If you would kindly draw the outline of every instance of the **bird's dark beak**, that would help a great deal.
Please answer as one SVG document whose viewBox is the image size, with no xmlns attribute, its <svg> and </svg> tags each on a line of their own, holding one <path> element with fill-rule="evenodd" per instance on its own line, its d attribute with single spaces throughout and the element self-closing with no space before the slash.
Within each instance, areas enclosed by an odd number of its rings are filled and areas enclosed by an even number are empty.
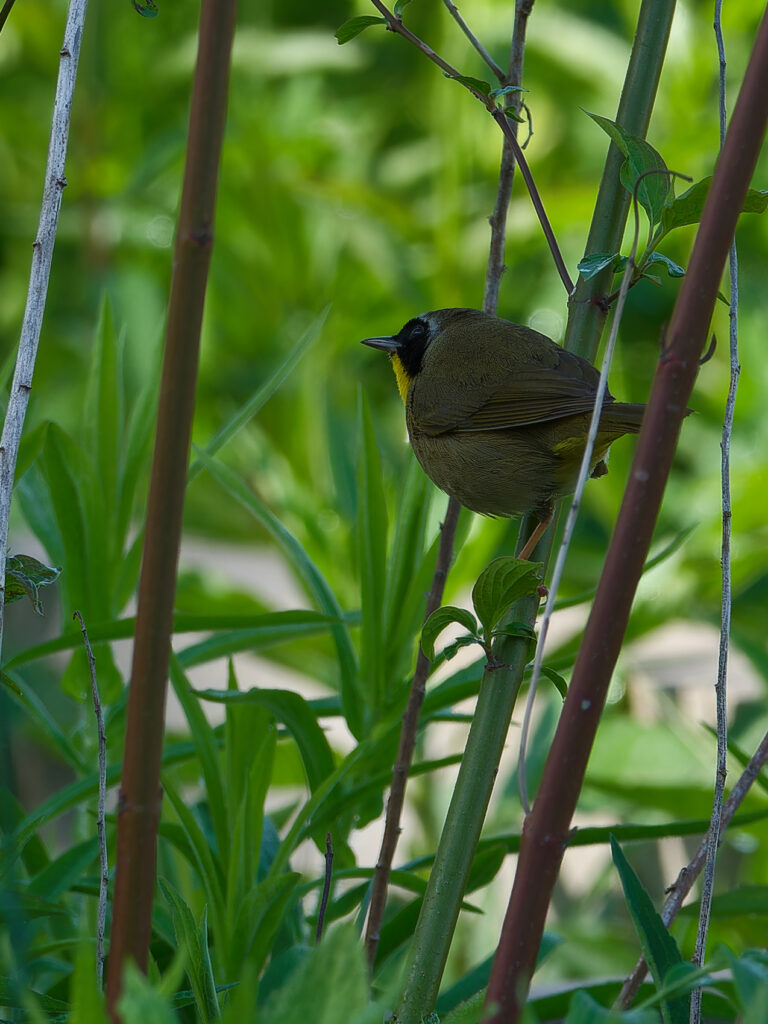
<svg viewBox="0 0 768 1024">
<path fill-rule="evenodd" d="M 397 336 L 389 337 L 374 337 L 362 340 L 361 343 L 368 346 L 385 351 L 391 354 L 397 352 L 401 346 L 401 342 Z"/>
</svg>

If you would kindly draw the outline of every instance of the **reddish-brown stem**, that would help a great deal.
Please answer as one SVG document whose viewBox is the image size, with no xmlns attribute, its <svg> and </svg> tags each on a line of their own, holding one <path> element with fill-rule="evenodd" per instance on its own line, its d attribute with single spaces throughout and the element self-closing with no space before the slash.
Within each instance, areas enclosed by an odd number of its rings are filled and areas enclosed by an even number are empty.
<svg viewBox="0 0 768 1024">
<path fill-rule="evenodd" d="M 525 823 L 515 881 L 488 990 L 489 1023 L 516 1024 L 528 991 L 552 890 L 557 877 L 586 766 L 650 542 L 681 425 L 703 351 L 720 280 L 741 207 L 757 158 L 768 118 L 768 12 L 764 15 L 708 196 L 686 276 L 682 284 L 656 374 L 628 485 L 555 737 L 551 745 L 534 808 Z"/>
<path fill-rule="evenodd" d="M 149 495 L 127 716 L 124 764 L 118 811 L 117 855 L 112 938 L 107 984 L 108 1007 L 113 1020 L 119 1020 L 116 1007 L 125 963 L 130 957 L 143 970 L 147 964 L 155 883 L 156 844 L 161 802 L 160 773 L 164 727 L 164 713 L 178 554 L 196 385 L 201 324 L 212 241 L 220 155 L 225 123 L 230 61 L 236 10 L 235 0 L 203 0 L 197 61 L 191 106 L 188 148 L 175 248 L 157 428 Z"/>
</svg>

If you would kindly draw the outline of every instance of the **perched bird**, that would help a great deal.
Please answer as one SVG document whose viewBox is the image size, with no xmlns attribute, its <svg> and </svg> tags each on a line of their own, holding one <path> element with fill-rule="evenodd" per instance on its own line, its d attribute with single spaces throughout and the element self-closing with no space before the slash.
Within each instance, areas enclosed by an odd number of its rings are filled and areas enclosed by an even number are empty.
<svg viewBox="0 0 768 1024">
<path fill-rule="evenodd" d="M 484 515 L 511 517 L 530 512 L 539 517 L 539 525 L 519 556 L 527 558 L 552 518 L 554 500 L 574 491 L 586 442 L 599 379 L 598 371 L 586 360 L 561 348 L 547 337 L 531 329 L 470 308 L 451 308 L 428 312 L 413 318 L 395 336 L 367 338 L 362 343 L 389 353 L 405 409 L 408 434 L 417 459 L 432 482 L 466 507 Z M 639 431 L 645 405 L 617 402 L 606 392 L 591 465 L 592 478 L 607 473 L 604 457 L 611 444 L 622 435 Z"/>
</svg>

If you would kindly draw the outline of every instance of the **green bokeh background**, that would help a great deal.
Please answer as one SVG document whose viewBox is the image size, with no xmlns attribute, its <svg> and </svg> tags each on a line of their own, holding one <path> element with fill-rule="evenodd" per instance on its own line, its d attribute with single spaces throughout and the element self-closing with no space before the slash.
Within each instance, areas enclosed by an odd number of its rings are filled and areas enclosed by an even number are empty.
<svg viewBox="0 0 768 1024">
<path fill-rule="evenodd" d="M 268 376 L 320 310 L 331 304 L 325 331 L 289 380 L 225 452 L 226 459 L 296 534 L 331 580 L 346 608 L 358 601 L 352 558 L 359 388 L 372 402 L 393 508 L 408 457 L 402 412 L 385 360 L 357 344 L 362 337 L 396 331 L 410 316 L 437 307 L 481 304 L 501 141 L 497 128 L 478 103 L 398 38 L 374 28 L 341 48 L 332 33 L 349 16 L 371 12 L 367 4 L 286 2 L 240 5 L 204 332 L 194 443 L 203 445 Z M 142 18 L 131 5 L 90 2 L 74 106 L 65 189 L 28 427 L 51 418 L 77 437 L 99 304 L 105 291 L 126 334 L 126 372 L 135 388 L 157 371 L 183 159 L 198 13 L 196 5 L 160 0 L 157 18 Z M 639 4 L 538 1 L 530 21 L 524 78 L 535 130 L 526 153 L 571 273 L 581 256 L 608 141 L 583 109 L 614 117 Z M 10 357 L 18 337 L 38 213 L 65 4 L 19 0 L 0 38 L 0 361 Z M 719 345 L 699 377 L 660 520 L 659 545 L 695 526 L 682 548 L 644 580 L 633 621 L 638 634 L 669 620 L 719 622 L 720 429 L 728 383 L 727 310 L 720 303 L 713 322 Z M 768 219 L 748 214 L 739 228 L 741 378 L 732 451 L 734 638 L 764 686 L 768 673 L 764 608 L 768 602 L 766 296 Z M 717 63 L 710 3 L 679 4 L 649 137 L 671 168 L 697 179 L 712 172 L 718 146 Z M 650 761 L 668 764 L 668 804 L 689 799 L 683 813 L 707 815 L 712 744 L 678 708 L 651 729 L 653 745 L 632 746 L 648 727 L 630 720 L 626 698 L 609 711 L 593 763 L 595 806 L 605 808 L 605 783 L 623 756 L 626 787 L 610 808 L 631 818 L 648 811 L 650 797 L 638 795 Z M 565 296 L 525 192 L 517 180 L 510 213 L 499 314 L 560 338 L 566 315 Z M 642 402 L 651 383 L 663 324 L 669 319 L 679 283 L 666 278 L 657 286 L 644 281 L 630 293 L 610 385 L 617 398 Z M 633 442 L 616 444 L 608 477 L 590 486 L 564 588 L 575 594 L 593 585 L 622 493 Z M 267 539 L 202 476 L 189 489 L 187 532 L 254 548 Z M 410 4 L 407 22 L 465 74 L 484 77 L 482 66 L 438 0 Z M 763 5 L 740 0 L 724 8 L 730 104 L 735 96 Z M 511 549 L 514 524 L 478 522 L 448 587 L 451 600 L 493 555 Z M 461 10 L 499 62 L 504 62 L 513 12 L 508 2 L 478 0 Z M 751 843 L 726 855 L 731 878 L 765 882 L 768 859 Z M 758 701 L 738 707 L 733 736 L 749 748 L 766 727 L 764 709 Z M 591 921 L 608 920 L 608 884 L 599 871 L 590 885 Z M 595 923 L 592 968 L 613 969 L 615 945 Z M 585 947 L 577 898 L 563 889 L 557 910 Z M 685 266 L 694 229 L 683 229 L 663 244 L 664 253 Z M 428 848 L 440 812 L 417 786 Z M 200 600 L 206 582 L 187 583 L 179 602 Z M 753 185 L 768 188 L 768 159 L 764 152 Z M 622 663 L 621 684 L 632 690 L 632 659 Z"/>
</svg>

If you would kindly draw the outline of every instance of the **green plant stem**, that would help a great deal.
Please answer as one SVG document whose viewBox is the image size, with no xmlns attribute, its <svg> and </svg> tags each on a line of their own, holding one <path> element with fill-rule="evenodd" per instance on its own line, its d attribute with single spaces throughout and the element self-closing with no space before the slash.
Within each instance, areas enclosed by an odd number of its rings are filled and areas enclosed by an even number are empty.
<svg viewBox="0 0 768 1024">
<path fill-rule="evenodd" d="M 405 974 L 405 986 L 397 1011 L 398 1024 L 417 1024 L 434 1006 L 468 874 L 494 782 L 504 741 L 496 742 L 501 731 L 505 739 L 527 658 L 527 646 L 505 637 L 494 649 L 495 659 L 507 667 L 484 677 L 463 759 L 427 889 L 424 906 L 415 930 Z M 631 126 L 647 125 L 661 68 L 674 4 L 666 4 L 666 31 L 660 31 L 655 13 L 660 9 L 657 0 L 643 0 L 617 120 L 624 125 L 623 118 L 629 111 Z M 612 160 L 612 178 L 604 173 L 590 235 L 591 240 L 609 237 L 609 226 L 620 241 L 629 204 L 620 197 L 626 194 L 619 180 L 620 160 Z M 576 329 L 594 336 L 593 355 L 603 322 L 597 300 L 586 303 L 579 327 L 569 325 L 566 348 L 578 349 Z M 534 625 L 538 603 L 526 600 L 510 608 L 509 619 Z M 643 61 L 654 89 L 640 89 L 649 106 L 644 116 L 637 107 L 631 93 L 639 88 L 638 77 Z M 546 562 L 555 530 L 554 523 L 537 547 L 532 558 Z M 527 516 L 522 519 L 518 543 L 518 551 L 536 524 L 535 517 Z M 622 218 L 618 227 L 610 225 L 605 211 Z M 439 884 L 442 903 L 432 897 Z M 598 329 L 591 326 L 591 319 L 600 320 Z M 578 307 L 571 305 L 571 318 Z M 443 884 L 452 877 L 451 885 Z"/>
<path fill-rule="evenodd" d="M 116 1020 L 123 967 L 129 957 L 146 970 L 155 882 L 156 842 L 161 803 L 160 772 L 172 620 L 182 516 L 194 405 L 203 307 L 213 239 L 213 226 L 220 156 L 225 124 L 231 50 L 234 33 L 236 0 L 203 0 L 196 68 L 190 114 L 189 140 L 175 248 L 155 446 L 150 486 L 127 719 L 123 775 L 118 808 L 117 855 L 111 951 L 108 968 L 107 992 L 110 1015 Z"/>
<path fill-rule="evenodd" d="M 675 0 L 644 1 L 639 12 L 637 28 L 616 118 L 617 123 L 635 136 L 645 138 L 654 103 L 675 7 Z M 571 351 L 593 361 L 609 308 L 605 298 L 612 289 L 613 272 L 610 268 L 587 281 L 580 275 L 569 303 L 569 316 L 564 345 Z M 630 201 L 629 193 L 617 183 L 624 158 L 617 146 L 611 141 L 598 193 L 595 209 L 584 253 L 619 252 Z"/>
<path fill-rule="evenodd" d="M 686 275 L 679 294 L 657 370 L 624 499 L 575 666 L 569 690 L 547 760 L 534 807 L 525 824 L 514 885 L 487 994 L 491 1024 L 514 1024 L 520 1019 L 543 930 L 550 898 L 559 870 L 579 792 L 659 510 L 683 418 L 704 348 L 721 276 L 744 197 L 757 160 L 768 119 L 768 11 L 762 21 L 705 206 Z"/>
<path fill-rule="evenodd" d="M 398 1024 L 420 1024 L 434 1006 L 469 874 L 506 740 L 512 714 L 529 654 L 529 641 L 505 636 L 495 652 L 501 667 L 484 671 L 475 710 L 459 772 L 406 963 L 404 975 L 405 981 L 395 1016 Z M 539 599 L 529 598 L 517 603 L 513 616 L 530 623 L 535 620 Z"/>
</svg>

